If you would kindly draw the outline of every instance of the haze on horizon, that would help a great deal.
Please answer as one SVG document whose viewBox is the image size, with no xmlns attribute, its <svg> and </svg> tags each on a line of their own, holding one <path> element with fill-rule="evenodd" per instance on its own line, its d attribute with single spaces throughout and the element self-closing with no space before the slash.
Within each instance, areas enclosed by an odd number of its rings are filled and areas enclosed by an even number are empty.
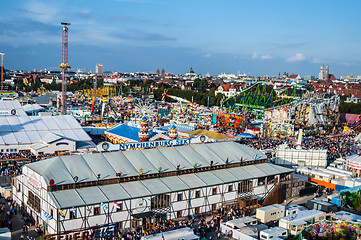
<svg viewBox="0 0 361 240">
<path fill-rule="evenodd" d="M 361 6 L 361 1 L 300 1 L 278 0 L 241 1 L 231 0 L 227 1 L 205 0 L 194 1 L 138 0 L 69 1 L 20 0 L 16 1 L 4 1 L 0 10 L 0 52 L 4 52 L 4 66 L 8 69 L 30 70 L 32 69 L 57 68 L 61 62 L 61 22 L 70 22 L 69 33 L 69 64 L 74 70 L 78 67 L 94 73 L 95 63 L 103 63 L 105 71 L 133 72 L 140 71 L 149 72 L 164 68 L 167 72 L 185 74 L 191 65 L 196 72 L 201 74 L 235 73 L 239 72 L 254 75 L 276 75 L 280 72 L 297 73 L 303 75 L 318 75 L 320 64 L 330 65 L 330 72 L 337 76 L 353 74 L 355 76 L 360 75 L 361 51 L 359 44 L 361 32 L 357 30 L 361 21 L 357 14 Z"/>
</svg>

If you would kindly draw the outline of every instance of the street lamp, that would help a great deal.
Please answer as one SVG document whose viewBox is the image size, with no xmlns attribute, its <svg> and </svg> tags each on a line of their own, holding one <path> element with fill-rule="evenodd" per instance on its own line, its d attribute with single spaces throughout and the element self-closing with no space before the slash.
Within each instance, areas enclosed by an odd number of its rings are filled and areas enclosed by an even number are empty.
<svg viewBox="0 0 361 240">
<path fill-rule="evenodd" d="M 3 55 L 4 57 L 5 53 L 0 53 L 1 57 L 1 91 L 3 91 L 3 73 L 4 69 L 3 64 Z"/>
</svg>

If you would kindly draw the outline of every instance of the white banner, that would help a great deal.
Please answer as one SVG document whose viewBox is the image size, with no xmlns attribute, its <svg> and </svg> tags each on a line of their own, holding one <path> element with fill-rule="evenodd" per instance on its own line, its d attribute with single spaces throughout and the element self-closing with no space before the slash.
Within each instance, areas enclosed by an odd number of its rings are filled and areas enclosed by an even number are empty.
<svg viewBox="0 0 361 240">
<path fill-rule="evenodd" d="M 161 147 L 174 146 L 190 144 L 202 143 L 209 142 L 209 138 L 205 135 L 201 135 L 195 138 L 183 139 L 159 140 L 161 141 L 136 142 L 134 142 L 117 144 L 113 144 L 109 142 L 102 142 L 97 145 L 97 151 L 107 151 L 126 150 L 142 148 L 152 148 Z"/>
</svg>

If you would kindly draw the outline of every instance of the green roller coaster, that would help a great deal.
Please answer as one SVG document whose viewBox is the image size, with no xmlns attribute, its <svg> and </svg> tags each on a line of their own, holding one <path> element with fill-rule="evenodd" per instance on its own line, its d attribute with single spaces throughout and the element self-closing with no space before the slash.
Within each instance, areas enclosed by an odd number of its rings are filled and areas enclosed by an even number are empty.
<svg viewBox="0 0 361 240">
<path fill-rule="evenodd" d="M 245 111 L 252 114 L 257 118 L 263 118 L 263 110 L 269 108 L 279 106 L 293 102 L 295 100 L 300 98 L 304 92 L 309 90 L 305 88 L 290 87 L 286 87 L 279 90 L 277 92 L 270 86 L 265 82 L 259 82 L 244 90 L 237 95 L 230 97 L 226 99 L 221 103 L 221 107 L 228 109 L 235 112 L 241 112 Z"/>
</svg>

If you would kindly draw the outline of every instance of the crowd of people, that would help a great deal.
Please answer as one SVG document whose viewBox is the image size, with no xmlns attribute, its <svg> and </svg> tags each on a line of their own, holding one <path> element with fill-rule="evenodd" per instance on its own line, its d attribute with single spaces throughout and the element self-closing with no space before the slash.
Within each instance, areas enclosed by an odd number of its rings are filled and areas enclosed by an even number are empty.
<svg viewBox="0 0 361 240">
<path fill-rule="evenodd" d="M 26 163 L 38 161 L 44 158 L 52 156 L 56 156 L 56 154 L 40 154 L 37 156 L 32 153 L 28 151 L 20 151 L 16 153 L 0 153 L 0 159 L 2 160 L 0 163 L 0 175 L 3 176 L 12 176 L 21 174 L 21 168 L 25 162 Z"/>
<path fill-rule="evenodd" d="M 213 233 L 219 240 L 221 233 L 220 228 L 220 224 L 227 221 L 246 216 L 250 216 L 254 213 L 249 209 L 244 210 L 230 206 L 223 207 L 223 206 L 219 209 L 217 214 L 211 216 L 208 221 L 202 215 L 197 218 L 195 216 L 191 216 L 188 220 L 175 221 L 167 220 L 158 222 L 153 225 L 152 228 L 146 229 L 141 227 L 137 227 L 131 231 L 127 231 L 125 232 L 119 231 L 119 238 L 125 240 L 139 240 L 143 236 L 156 234 L 186 227 L 192 228 L 193 232 L 202 239 L 205 238 L 210 239 L 210 233 Z"/>
<path fill-rule="evenodd" d="M 36 155 L 29 151 L 19 151 L 17 152 L 8 153 L 6 152 L 0 152 L 0 159 L 10 160 L 14 159 L 15 160 L 27 159 L 31 161 L 36 161 L 41 159 L 45 157 L 54 156 L 55 156 L 55 152 L 54 154 L 50 154 L 48 153 L 44 154 L 44 153 Z"/>
<path fill-rule="evenodd" d="M 6 199 L 2 198 L 1 200 L 0 207 L 0 227 L 6 227 L 12 230 L 12 216 L 17 214 L 18 210 L 18 206 L 15 201 L 14 201 L 11 199 Z"/>
<path fill-rule="evenodd" d="M 306 150 L 313 149 L 327 149 L 327 154 L 328 160 L 334 160 L 341 157 L 345 157 L 354 154 L 357 150 L 357 145 L 353 143 L 355 136 L 351 135 L 346 135 L 342 136 L 338 136 L 328 137 L 318 136 L 308 137 L 303 140 L 300 146 L 301 148 Z M 249 139 L 245 139 L 240 142 L 253 148 L 261 150 L 270 150 L 275 151 L 278 146 L 284 144 L 288 145 L 289 148 L 294 148 L 298 147 L 296 139 L 287 138 L 289 139 L 276 139 L 264 137 Z"/>
<path fill-rule="evenodd" d="M 124 232 L 120 231 L 119 234 L 120 239 L 129 240 L 137 240 L 141 239 L 142 236 L 151 235 L 164 232 L 186 227 L 191 227 L 191 222 L 189 221 L 182 221 L 176 222 L 169 220 L 164 220 L 166 221 L 161 221 L 154 224 L 155 225 L 151 228 L 147 229 L 143 227 L 137 227 L 132 231 L 126 231 Z"/>
</svg>

